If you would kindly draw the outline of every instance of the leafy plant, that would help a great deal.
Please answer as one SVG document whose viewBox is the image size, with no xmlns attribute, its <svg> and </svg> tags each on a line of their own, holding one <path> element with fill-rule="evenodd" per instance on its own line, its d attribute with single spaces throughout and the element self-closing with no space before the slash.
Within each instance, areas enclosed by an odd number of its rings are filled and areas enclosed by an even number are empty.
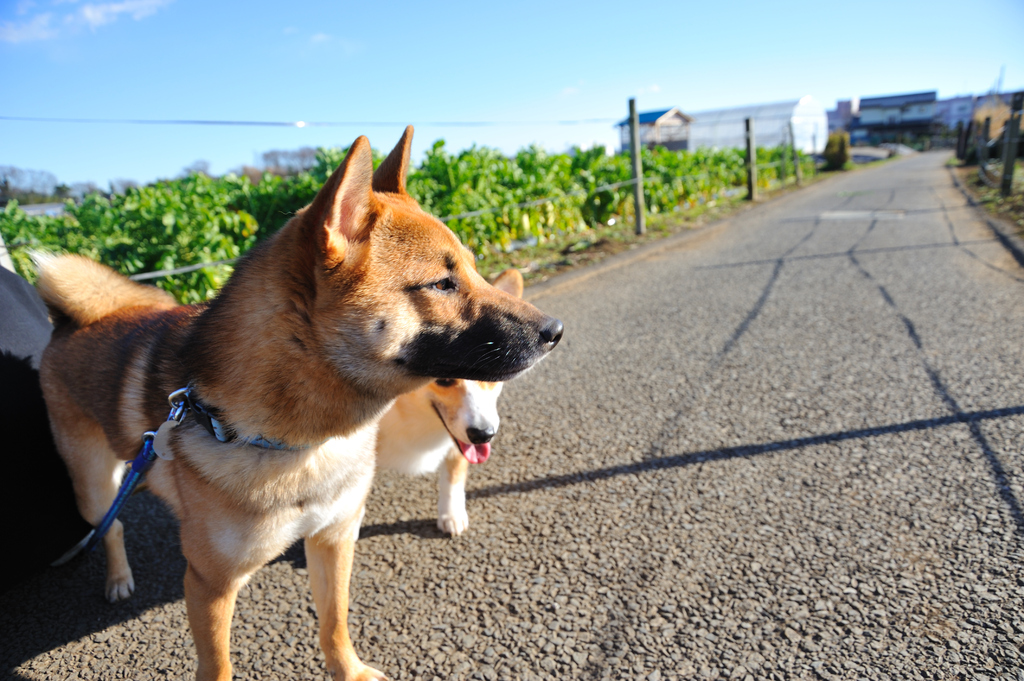
<svg viewBox="0 0 1024 681">
<path fill-rule="evenodd" d="M 286 177 L 265 172 L 258 181 L 232 173 L 216 179 L 201 173 L 127 189 L 124 194 L 88 193 L 79 205 L 68 201 L 65 216 L 28 216 L 12 201 L 0 214 L 0 233 L 9 245 L 18 271 L 32 281 L 35 275 L 27 252 L 32 248 L 80 253 L 105 263 L 128 275 L 235 258 L 283 226 L 302 206 L 307 205 L 347 153 L 347 148 L 319 148 L 312 168 Z M 631 216 L 633 189 L 628 183 L 632 172 L 627 155 L 608 156 L 602 147 L 554 155 L 535 145 L 508 156 L 488 147 L 473 147 L 453 155 L 439 139 L 409 176 L 408 190 L 425 211 L 444 218 L 463 243 L 479 254 L 512 249 L 517 242 L 534 239 L 541 243 L 550 237 L 608 223 L 614 215 Z M 667 212 L 714 201 L 720 194 L 745 183 L 744 153 L 737 149 L 677 151 L 656 148 L 642 150 L 645 204 L 652 213 Z M 229 264 L 153 280 L 185 303 L 210 299 L 231 273 Z M 776 163 L 783 149 L 758 150 L 760 163 Z M 764 185 L 779 175 L 775 166 L 759 174 Z M 374 150 L 375 167 L 385 157 Z"/>
</svg>

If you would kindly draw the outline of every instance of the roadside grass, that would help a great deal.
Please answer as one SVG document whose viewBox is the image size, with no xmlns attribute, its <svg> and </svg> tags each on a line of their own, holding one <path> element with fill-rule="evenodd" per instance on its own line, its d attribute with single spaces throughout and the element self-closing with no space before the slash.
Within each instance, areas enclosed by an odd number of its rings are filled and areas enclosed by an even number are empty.
<svg viewBox="0 0 1024 681">
<path fill-rule="evenodd" d="M 959 166 L 954 169 L 963 185 L 979 205 L 990 214 L 1003 219 L 1013 224 L 1016 228 L 1018 234 L 1024 237 L 1024 163 L 1018 159 L 1015 168 L 1011 196 L 1003 197 L 999 189 L 989 187 L 979 178 L 978 166 Z"/>
</svg>

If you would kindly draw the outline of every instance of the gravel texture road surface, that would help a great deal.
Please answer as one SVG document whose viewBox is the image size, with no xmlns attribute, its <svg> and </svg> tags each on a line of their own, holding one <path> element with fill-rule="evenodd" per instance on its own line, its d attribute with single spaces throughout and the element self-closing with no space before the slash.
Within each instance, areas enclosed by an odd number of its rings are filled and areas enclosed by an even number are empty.
<svg viewBox="0 0 1024 681">
<path fill-rule="evenodd" d="M 469 472 L 470 531 L 456 540 L 435 529 L 436 481 L 382 473 L 372 494 L 356 558 L 351 627 L 359 655 L 397 679 L 1005 679 L 1024 681 L 1024 349 L 1024 271 L 952 184 L 943 153 L 929 153 L 836 177 L 703 229 L 531 288 L 526 296 L 566 323 L 563 344 L 541 366 L 508 385 L 502 400 L 503 423 L 491 460 Z M 38 576 L 0 597 L 0 671 L 19 679 L 182 678 L 194 670 L 194 650 L 186 622 L 176 523 L 158 501 L 143 493 L 131 501 L 125 515 L 126 539 L 138 590 L 129 601 L 111 605 L 103 600 L 103 556 L 88 556 Z M 302 550 L 297 546 L 257 574 L 239 598 L 233 633 L 233 658 L 238 679 L 322 679 L 324 672 Z"/>
</svg>

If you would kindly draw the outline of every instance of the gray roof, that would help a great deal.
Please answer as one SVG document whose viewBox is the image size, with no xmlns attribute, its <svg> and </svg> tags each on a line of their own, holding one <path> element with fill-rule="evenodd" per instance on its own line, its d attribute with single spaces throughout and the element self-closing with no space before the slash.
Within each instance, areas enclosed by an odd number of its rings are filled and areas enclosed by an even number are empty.
<svg viewBox="0 0 1024 681">
<path fill-rule="evenodd" d="M 860 109 L 904 106 L 909 104 L 928 103 L 935 102 L 937 98 L 937 91 L 929 91 L 923 92 L 865 98 L 861 98 L 860 103 Z"/>
</svg>

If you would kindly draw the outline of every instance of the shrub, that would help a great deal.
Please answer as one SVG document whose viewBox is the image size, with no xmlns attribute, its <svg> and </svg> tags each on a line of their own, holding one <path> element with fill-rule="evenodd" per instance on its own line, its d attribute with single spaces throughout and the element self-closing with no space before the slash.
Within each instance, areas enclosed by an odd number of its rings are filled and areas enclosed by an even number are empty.
<svg viewBox="0 0 1024 681">
<path fill-rule="evenodd" d="M 825 168 L 829 170 L 838 170 L 843 169 L 850 160 L 849 145 L 849 134 L 846 132 L 836 132 L 830 134 L 824 151 L 824 155 L 826 162 Z"/>
</svg>

